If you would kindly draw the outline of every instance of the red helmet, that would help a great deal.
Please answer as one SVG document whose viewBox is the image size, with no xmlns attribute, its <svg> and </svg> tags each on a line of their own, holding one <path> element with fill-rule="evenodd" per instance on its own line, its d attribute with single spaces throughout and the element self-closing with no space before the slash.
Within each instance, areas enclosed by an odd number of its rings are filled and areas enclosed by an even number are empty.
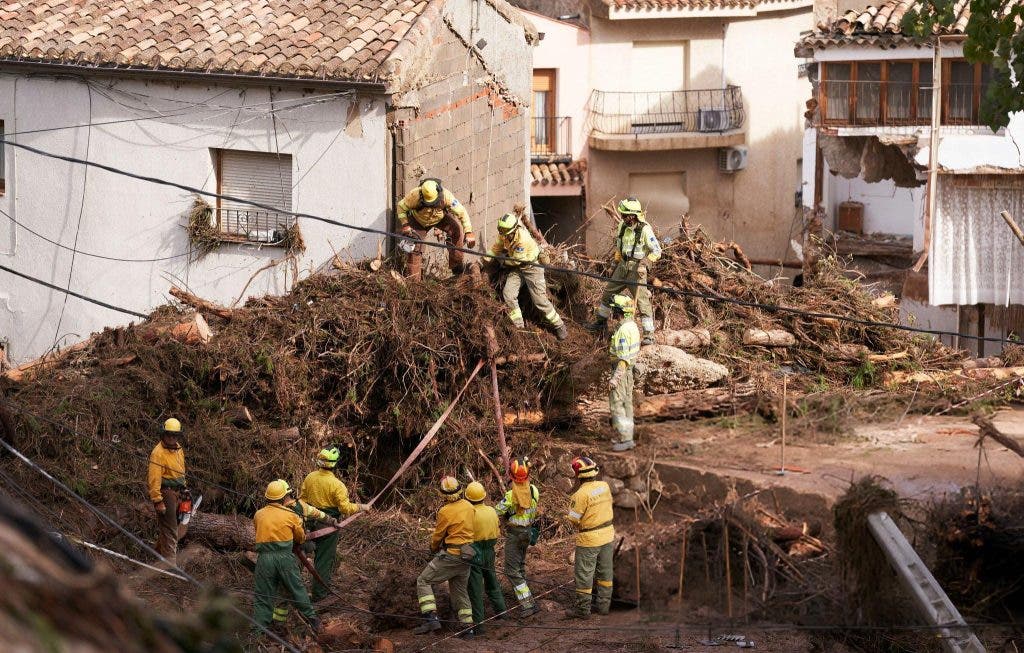
<svg viewBox="0 0 1024 653">
<path fill-rule="evenodd" d="M 510 474 L 513 480 L 517 482 L 526 482 L 529 477 L 529 461 L 527 457 L 521 457 L 514 459 L 510 465 Z"/>
<path fill-rule="evenodd" d="M 571 465 L 574 475 L 578 478 L 591 478 L 596 476 L 598 472 L 598 464 L 588 457 L 582 456 L 573 459 Z"/>
</svg>

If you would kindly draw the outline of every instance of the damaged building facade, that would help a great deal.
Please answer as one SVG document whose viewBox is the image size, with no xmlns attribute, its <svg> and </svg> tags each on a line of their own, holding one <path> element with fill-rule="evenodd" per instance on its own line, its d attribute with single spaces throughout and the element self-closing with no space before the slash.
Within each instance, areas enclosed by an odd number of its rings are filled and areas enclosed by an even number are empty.
<svg viewBox="0 0 1024 653">
<path fill-rule="evenodd" d="M 892 0 L 880 5 L 836 11 L 837 7 L 815 8 L 822 23 L 798 42 L 795 55 L 808 61 L 815 94 L 807 104 L 803 175 L 805 207 L 823 211 L 825 227 L 834 232 L 839 253 L 902 254 L 888 258 L 902 294 L 901 308 L 906 320 L 928 328 L 1000 338 L 1024 332 L 1024 249 L 1000 217 L 1001 210 L 1016 216 L 1024 215 L 1024 119 L 1014 114 L 1008 126 L 995 132 L 982 124 L 980 106 L 992 73 L 987 66 L 966 61 L 962 50 L 970 4 L 958 2 L 953 24 L 942 27 L 938 38 L 918 39 L 904 33 L 900 24 L 911 4 Z M 947 342 L 986 352 L 986 343 L 955 343 L 944 337 Z M 989 342 L 987 352 L 997 353 L 999 347 Z"/>
<path fill-rule="evenodd" d="M 482 238 L 487 238 L 500 214 L 525 200 L 531 55 L 537 32 L 502 0 L 352 0 L 313 4 L 288 0 L 188 3 L 134 0 L 0 4 L 0 134 L 10 144 L 0 149 L 0 264 L 22 276 L 0 270 L 0 347 L 14 364 L 83 339 L 103 327 L 123 324 L 138 317 L 66 294 L 64 290 L 142 315 L 167 301 L 170 287 L 179 286 L 228 306 L 258 295 L 286 292 L 298 279 L 332 261 L 375 256 L 389 244 L 381 237 L 293 215 L 300 212 L 372 229 L 389 229 L 397 200 L 424 176 L 439 176 L 467 207 Z M 193 193 L 30 152 L 18 144 L 277 208 L 275 212 L 209 196 L 197 211 Z"/>
</svg>

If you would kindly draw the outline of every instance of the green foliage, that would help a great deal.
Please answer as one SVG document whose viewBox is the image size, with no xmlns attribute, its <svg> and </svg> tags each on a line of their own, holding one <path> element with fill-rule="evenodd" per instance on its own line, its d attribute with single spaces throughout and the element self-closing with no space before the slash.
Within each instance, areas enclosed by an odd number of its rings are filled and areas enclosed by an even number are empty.
<svg viewBox="0 0 1024 653">
<path fill-rule="evenodd" d="M 865 361 L 856 372 L 851 381 L 851 385 L 856 389 L 860 390 L 874 385 L 876 378 L 876 368 L 871 361 Z"/>
</svg>

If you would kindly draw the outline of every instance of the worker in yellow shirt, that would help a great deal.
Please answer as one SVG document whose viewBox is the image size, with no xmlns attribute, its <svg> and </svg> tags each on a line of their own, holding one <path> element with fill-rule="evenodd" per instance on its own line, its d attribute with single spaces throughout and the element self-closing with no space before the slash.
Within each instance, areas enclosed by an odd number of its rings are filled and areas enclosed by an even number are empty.
<svg viewBox="0 0 1024 653">
<path fill-rule="evenodd" d="M 433 586 L 448 581 L 452 607 L 464 628 L 459 637 L 473 638 L 473 615 L 467 588 L 471 562 L 477 553 L 472 545 L 475 535 L 475 511 L 473 505 L 462 497 L 463 489 L 459 481 L 450 475 L 441 478 L 440 491 L 447 503 L 437 512 L 436 525 L 430 540 L 430 550 L 435 555 L 417 579 L 417 592 L 420 610 L 427 619 L 413 631 L 417 634 L 430 633 L 441 629 Z"/>
<path fill-rule="evenodd" d="M 548 297 L 544 269 L 536 265 L 540 254 L 540 248 L 527 229 L 513 213 L 506 213 L 499 220 L 497 226 L 497 238 L 488 251 L 485 262 L 501 257 L 500 264 L 503 274 L 502 286 L 501 290 L 503 299 L 508 309 L 508 317 L 518 329 L 525 327 L 522 311 L 518 303 L 520 290 L 525 284 L 533 304 L 555 331 L 558 340 L 564 340 L 569 336 L 564 323 Z"/>
<path fill-rule="evenodd" d="M 495 570 L 495 545 L 499 535 L 499 518 L 494 508 L 485 504 L 486 490 L 481 483 L 475 481 L 468 484 L 465 491 L 466 500 L 472 504 L 474 509 L 474 537 L 473 546 L 476 553 L 471 565 L 468 586 L 475 634 L 482 634 L 481 623 L 485 616 L 484 593 L 488 597 L 496 615 L 506 612 L 506 606 L 502 589 Z"/>
<path fill-rule="evenodd" d="M 335 474 L 335 469 L 340 458 L 340 450 L 336 447 L 329 447 L 321 450 L 317 456 L 318 469 L 308 474 L 303 481 L 300 494 L 301 500 L 335 520 L 369 509 L 368 505 L 351 502 L 345 485 Z M 314 557 L 314 566 L 320 577 L 326 582 L 331 582 L 337 560 L 337 547 L 340 537 L 340 531 L 336 531 L 315 540 Z M 312 588 L 313 601 L 319 601 L 327 596 L 329 589 L 314 578 Z"/>
<path fill-rule="evenodd" d="M 160 441 L 153 447 L 149 460 L 147 479 L 149 497 L 152 502 L 158 525 L 158 535 L 155 547 L 156 551 L 172 565 L 176 565 L 176 556 L 179 537 L 179 505 L 187 489 L 184 451 L 180 443 L 182 432 L 181 422 L 175 418 L 169 418 L 164 423 Z"/>
<path fill-rule="evenodd" d="M 447 244 L 460 248 L 475 249 L 476 239 L 468 213 L 465 208 L 452 193 L 442 187 L 440 180 L 432 178 L 424 180 L 398 203 L 397 212 L 398 225 L 402 235 L 418 240 L 424 240 L 437 229 L 443 233 Z M 423 243 L 416 243 L 406 259 L 407 276 L 417 279 L 421 278 L 422 269 Z M 449 266 L 453 274 L 460 274 L 464 271 L 463 252 L 455 250 L 448 250 Z"/>
<path fill-rule="evenodd" d="M 320 625 L 301 577 L 297 559 L 293 551 L 294 547 L 305 542 L 305 532 L 303 526 L 302 508 L 295 503 L 291 489 L 286 481 L 279 479 L 268 484 L 265 494 L 268 504 L 255 513 L 254 520 L 257 559 L 255 571 L 254 606 L 254 621 L 261 626 L 282 625 L 287 621 L 289 603 L 294 603 L 302 616 L 314 631 L 318 631 Z"/>
<path fill-rule="evenodd" d="M 568 618 L 588 618 L 591 612 L 593 589 L 596 581 L 596 598 L 593 602 L 599 614 L 607 614 L 610 609 L 613 585 L 613 562 L 615 531 L 613 524 L 613 508 L 612 495 L 608 484 L 597 479 L 599 470 L 597 464 L 589 457 L 577 457 L 570 464 L 580 486 L 570 498 L 569 522 L 577 526 L 575 557 L 575 573 L 576 597 L 575 606 L 565 611 Z"/>
</svg>

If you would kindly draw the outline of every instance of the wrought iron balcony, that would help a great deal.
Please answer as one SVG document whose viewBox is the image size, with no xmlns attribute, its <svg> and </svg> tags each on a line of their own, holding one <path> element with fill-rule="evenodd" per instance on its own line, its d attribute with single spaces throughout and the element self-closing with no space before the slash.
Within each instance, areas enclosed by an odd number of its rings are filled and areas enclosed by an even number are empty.
<svg viewBox="0 0 1024 653">
<path fill-rule="evenodd" d="M 709 89 L 656 92 L 615 92 L 593 91 L 590 102 L 591 125 L 594 131 L 610 135 L 648 135 L 653 134 L 700 133 L 713 134 L 733 131 L 742 127 L 745 117 L 741 92 L 739 86 L 730 86 L 720 89 Z"/>
<path fill-rule="evenodd" d="M 531 158 L 538 162 L 569 162 L 572 158 L 572 122 L 571 117 L 557 117 L 544 116 L 531 118 Z"/>
</svg>

